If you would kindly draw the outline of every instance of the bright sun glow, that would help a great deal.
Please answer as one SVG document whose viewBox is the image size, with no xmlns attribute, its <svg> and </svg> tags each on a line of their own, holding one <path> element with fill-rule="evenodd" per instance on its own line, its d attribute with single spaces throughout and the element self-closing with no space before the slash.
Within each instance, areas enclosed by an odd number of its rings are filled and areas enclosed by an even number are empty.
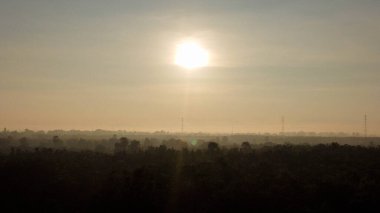
<svg viewBox="0 0 380 213">
<path fill-rule="evenodd" d="M 193 69 L 203 67 L 208 65 L 209 61 L 209 53 L 202 47 L 197 43 L 193 41 L 187 41 L 178 45 L 177 47 L 175 59 L 175 64 L 184 68 L 189 69 Z"/>
</svg>

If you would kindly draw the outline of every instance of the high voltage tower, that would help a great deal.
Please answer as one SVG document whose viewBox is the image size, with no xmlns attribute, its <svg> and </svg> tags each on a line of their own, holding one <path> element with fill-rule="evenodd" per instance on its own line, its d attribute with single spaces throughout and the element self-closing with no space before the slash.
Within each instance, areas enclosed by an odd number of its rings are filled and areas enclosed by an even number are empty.
<svg viewBox="0 0 380 213">
<path fill-rule="evenodd" d="M 281 118 L 282 127 L 281 125 L 281 134 L 284 134 L 284 130 L 285 126 L 284 127 L 285 123 L 285 120 L 283 115 Z"/>
<path fill-rule="evenodd" d="M 364 117 L 364 133 L 366 139 L 367 137 L 367 114 L 365 114 Z"/>
<path fill-rule="evenodd" d="M 184 119 L 182 116 L 181 121 L 181 132 L 183 135 L 184 127 Z"/>
</svg>

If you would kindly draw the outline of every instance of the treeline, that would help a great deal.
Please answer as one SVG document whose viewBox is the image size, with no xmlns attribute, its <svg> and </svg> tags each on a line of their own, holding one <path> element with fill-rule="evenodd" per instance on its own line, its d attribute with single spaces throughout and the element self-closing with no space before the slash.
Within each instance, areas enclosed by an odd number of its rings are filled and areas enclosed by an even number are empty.
<svg viewBox="0 0 380 213">
<path fill-rule="evenodd" d="M 187 149 L 191 150 L 198 149 L 206 149 L 210 141 L 217 142 L 221 149 L 239 148 L 242 140 L 248 142 L 252 147 L 259 148 L 265 146 L 272 146 L 278 144 L 302 144 L 306 145 L 327 144 L 334 142 L 343 145 L 343 144 L 367 146 L 374 147 L 380 145 L 380 137 L 368 138 L 342 137 L 338 138 L 320 137 L 304 137 L 276 136 L 272 137 L 261 135 L 252 136 L 246 135 L 236 135 L 224 136 L 210 135 L 206 136 L 194 135 L 171 135 L 167 134 L 159 135 L 154 135 L 154 137 L 146 137 L 147 135 L 135 135 L 132 137 L 113 135 L 109 137 L 106 135 L 102 137 L 81 137 L 77 135 L 64 134 L 62 135 L 47 134 L 29 131 L 23 133 L 11 134 L 0 134 L 0 153 L 8 153 L 11 151 L 31 151 L 42 148 L 59 149 L 64 149 L 68 151 L 92 151 L 110 154 L 116 152 L 124 146 L 128 150 L 132 145 L 134 150 L 145 150 L 151 147 L 156 147 L 163 146 L 178 150 Z M 122 140 L 128 140 L 123 142 Z"/>
<path fill-rule="evenodd" d="M 2 194 L 2 210 L 20 212 L 32 211 L 43 212 L 117 212 L 121 211 L 160 212 L 319 212 L 378 212 L 380 193 L 380 146 L 369 147 L 342 145 L 336 143 L 313 145 L 291 145 L 255 146 L 247 142 L 241 143 L 239 147 L 226 149 L 214 142 L 207 143 L 204 149 L 188 149 L 176 150 L 163 145 L 143 149 L 139 149 L 136 141 L 123 138 L 114 143 L 119 147 L 111 154 L 93 151 L 76 151 L 39 147 L 28 150 L 14 149 L 8 154 L 0 154 L 0 190 Z"/>
<path fill-rule="evenodd" d="M 62 148 L 62 146 L 71 151 L 87 150 L 98 151 L 103 150 L 107 153 L 113 153 L 114 145 L 121 138 L 125 137 L 132 141 L 139 141 L 142 148 L 146 148 L 150 146 L 158 146 L 173 142 L 166 142 L 178 140 L 187 143 L 187 149 L 203 149 L 207 147 L 207 142 L 212 141 L 216 142 L 223 148 L 238 148 L 242 141 L 247 141 L 253 145 L 257 145 L 294 144 L 307 144 L 314 145 L 323 143 L 325 144 L 333 142 L 341 144 L 368 146 L 376 146 L 380 145 L 380 137 L 361 137 L 357 134 L 350 135 L 344 134 L 314 134 L 310 133 L 306 134 L 290 134 L 286 133 L 280 134 L 270 133 L 258 134 L 220 134 L 198 133 L 172 133 L 163 131 L 153 132 L 109 131 L 104 130 L 86 131 L 73 130 L 67 131 L 60 130 L 48 131 L 34 131 L 26 129 L 23 131 L 11 131 L 4 129 L 0 134 L 0 152 L 8 152 L 11 147 L 20 149 L 41 147 L 50 148 Z M 53 142 L 56 136 L 61 142 L 59 143 Z M 184 148 L 181 145 L 179 149 Z"/>
</svg>

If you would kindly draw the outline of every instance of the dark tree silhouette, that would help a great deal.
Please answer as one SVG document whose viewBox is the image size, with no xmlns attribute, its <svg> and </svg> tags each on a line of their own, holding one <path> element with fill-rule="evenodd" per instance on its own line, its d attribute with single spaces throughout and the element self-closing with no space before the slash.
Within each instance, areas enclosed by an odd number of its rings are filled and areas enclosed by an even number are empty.
<svg viewBox="0 0 380 213">
<path fill-rule="evenodd" d="M 57 148 L 63 148 L 63 141 L 58 137 L 60 136 L 53 136 L 52 141 L 54 147 Z"/>
<path fill-rule="evenodd" d="M 140 142 L 136 140 L 133 140 L 132 142 L 131 140 L 130 149 L 132 152 L 136 152 L 140 150 Z"/>
<path fill-rule="evenodd" d="M 138 140 L 130 141 L 126 139 L 97 141 L 91 149 L 56 149 L 52 147 L 50 135 L 46 140 L 46 146 L 33 147 L 33 140 L 28 141 L 31 149 L 25 150 L 19 148 L 19 136 L 9 142 L 6 137 L 0 139 L 2 149 L 8 148 L 8 152 L 0 152 L 0 190 L 2 194 L 2 212 L 186 212 L 312 212 L 380 212 L 378 201 L 380 196 L 380 146 L 352 146 L 335 143 L 311 145 L 273 144 L 250 144 L 246 141 L 239 147 L 228 148 L 219 146 L 216 142 L 204 142 L 201 149 L 185 149 L 181 150 L 169 148 L 164 145 L 141 149 Z M 65 136 L 61 136 L 69 147 L 91 144 L 89 139 L 76 140 L 71 143 Z M 106 147 L 106 152 L 101 151 L 102 146 Z M 116 154 L 111 154 L 114 146 Z"/>
<path fill-rule="evenodd" d="M 129 141 L 126 137 L 122 137 L 121 139 L 120 137 L 120 142 L 115 143 L 114 146 L 114 153 L 117 154 L 126 154 L 129 143 Z"/>
<path fill-rule="evenodd" d="M 219 147 L 218 143 L 214 142 L 209 142 L 208 145 L 208 151 L 210 152 L 214 152 L 219 151 Z"/>
<path fill-rule="evenodd" d="M 242 143 L 241 146 L 240 151 L 244 153 L 248 153 L 252 151 L 251 144 L 248 142 L 246 141 Z"/>
</svg>

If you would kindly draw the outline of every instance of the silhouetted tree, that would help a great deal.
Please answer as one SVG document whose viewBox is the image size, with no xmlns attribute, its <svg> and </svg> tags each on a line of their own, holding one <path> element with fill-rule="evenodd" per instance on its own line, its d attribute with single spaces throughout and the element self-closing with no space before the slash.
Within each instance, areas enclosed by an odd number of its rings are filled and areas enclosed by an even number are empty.
<svg viewBox="0 0 380 213">
<path fill-rule="evenodd" d="M 106 147 L 104 145 L 98 144 L 97 146 L 96 144 L 95 151 L 95 152 L 104 153 L 106 152 Z"/>
<path fill-rule="evenodd" d="M 251 146 L 249 142 L 246 141 L 242 143 L 241 146 L 240 151 L 244 153 L 248 153 L 252 151 L 252 150 Z"/>
<path fill-rule="evenodd" d="M 208 145 L 208 151 L 210 152 L 214 152 L 219 151 L 219 147 L 218 143 L 214 142 L 209 142 Z"/>
<path fill-rule="evenodd" d="M 54 148 L 63 148 L 63 141 L 58 137 L 60 136 L 53 136 L 52 141 Z"/>
<path fill-rule="evenodd" d="M 131 140 L 130 149 L 132 152 L 136 152 L 140 150 L 140 142 L 136 140 L 133 140 L 132 142 Z"/>
<path fill-rule="evenodd" d="M 121 137 L 123 138 L 120 138 L 120 142 L 115 143 L 114 146 L 114 153 L 117 154 L 125 154 L 127 150 L 129 144 L 129 140 L 125 137 Z"/>
<path fill-rule="evenodd" d="M 20 149 L 25 150 L 29 149 L 29 145 L 28 140 L 26 137 L 23 137 L 19 139 L 20 145 Z"/>
<path fill-rule="evenodd" d="M 128 145 L 129 143 L 129 142 L 128 138 L 124 137 L 122 137 L 119 139 L 120 143 Z"/>
</svg>

